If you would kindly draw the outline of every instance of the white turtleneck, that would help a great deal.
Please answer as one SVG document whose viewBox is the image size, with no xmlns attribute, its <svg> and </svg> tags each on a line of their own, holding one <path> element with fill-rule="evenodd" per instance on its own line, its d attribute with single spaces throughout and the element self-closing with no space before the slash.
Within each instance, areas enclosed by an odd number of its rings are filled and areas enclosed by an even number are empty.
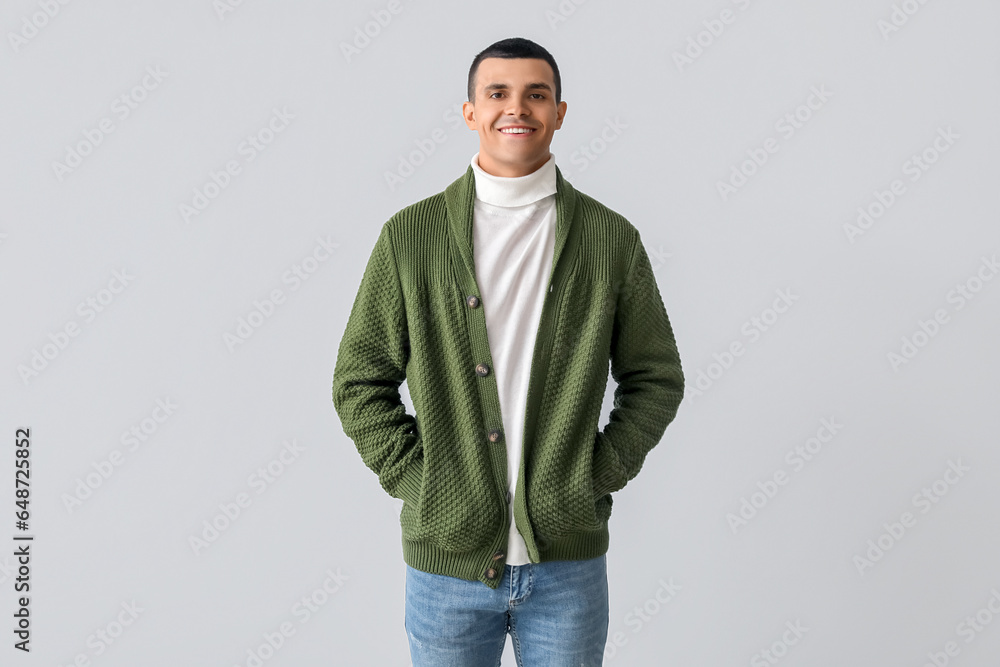
<svg viewBox="0 0 1000 667">
<path fill-rule="evenodd" d="M 473 249 L 476 277 L 484 310 L 495 379 L 498 387 L 508 462 L 508 507 L 510 523 L 506 563 L 512 565 L 530 564 L 525 543 L 514 523 L 512 506 L 522 452 L 523 430 L 529 376 L 536 334 L 553 259 L 556 216 L 555 204 L 556 182 L 555 156 L 550 152 L 550 159 L 533 173 L 518 177 L 500 177 L 485 172 L 478 164 L 478 151 L 471 160 L 475 181 Z"/>
</svg>

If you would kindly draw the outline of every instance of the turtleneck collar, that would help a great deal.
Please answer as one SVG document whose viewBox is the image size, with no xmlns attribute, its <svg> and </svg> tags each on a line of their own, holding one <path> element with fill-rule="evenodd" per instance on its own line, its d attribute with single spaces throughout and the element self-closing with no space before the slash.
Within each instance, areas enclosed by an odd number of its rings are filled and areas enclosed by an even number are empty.
<svg viewBox="0 0 1000 667">
<path fill-rule="evenodd" d="M 555 156 L 551 153 L 548 161 L 532 173 L 518 177 L 500 177 L 485 172 L 478 163 L 479 151 L 472 157 L 471 164 L 475 179 L 475 195 L 477 199 L 494 206 L 509 207 L 521 206 L 533 203 L 549 195 L 554 195 L 557 191 Z"/>
</svg>

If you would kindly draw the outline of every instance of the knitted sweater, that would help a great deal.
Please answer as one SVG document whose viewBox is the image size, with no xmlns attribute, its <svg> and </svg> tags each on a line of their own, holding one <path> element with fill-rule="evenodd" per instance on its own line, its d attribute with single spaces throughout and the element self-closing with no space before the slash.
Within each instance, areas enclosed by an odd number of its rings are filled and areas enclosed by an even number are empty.
<svg viewBox="0 0 1000 667">
<path fill-rule="evenodd" d="M 475 181 L 472 167 L 443 191 L 401 209 L 384 223 L 367 263 L 340 345 L 333 378 L 333 403 L 347 435 L 389 496 L 404 500 L 400 516 L 403 560 L 414 569 L 476 581 L 496 589 L 504 567 L 508 537 L 507 458 L 497 386 L 493 375 L 484 312 L 473 259 L 473 214 Z M 683 398 L 684 379 L 672 329 L 639 232 L 627 219 L 566 182 L 557 166 L 555 251 L 533 350 L 513 517 L 533 562 L 593 558 L 608 552 L 612 496 L 638 474 L 649 451 L 658 443 Z M 608 424 L 598 427 L 610 363 L 616 386 Z M 408 414 L 397 389 L 406 380 L 415 414 Z"/>
</svg>

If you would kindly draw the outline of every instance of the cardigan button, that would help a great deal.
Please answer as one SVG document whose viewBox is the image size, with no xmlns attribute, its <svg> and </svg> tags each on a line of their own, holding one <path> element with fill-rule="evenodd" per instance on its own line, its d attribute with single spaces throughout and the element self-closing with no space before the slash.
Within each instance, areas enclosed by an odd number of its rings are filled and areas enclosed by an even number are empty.
<svg viewBox="0 0 1000 667">
<path fill-rule="evenodd" d="M 467 305 L 471 308 L 476 308 L 479 304 L 479 300 L 477 296 L 473 295 L 469 295 L 466 300 Z"/>
<path fill-rule="evenodd" d="M 488 432 L 488 438 L 492 443 L 498 442 L 501 438 L 501 431 L 498 429 L 493 429 Z"/>
<path fill-rule="evenodd" d="M 497 573 L 497 571 L 493 568 L 488 568 L 485 572 L 486 577 L 491 579 L 495 577 Z"/>
<path fill-rule="evenodd" d="M 476 366 L 476 372 L 478 376 L 483 377 L 489 374 L 489 367 L 485 364 L 481 363 Z"/>
</svg>

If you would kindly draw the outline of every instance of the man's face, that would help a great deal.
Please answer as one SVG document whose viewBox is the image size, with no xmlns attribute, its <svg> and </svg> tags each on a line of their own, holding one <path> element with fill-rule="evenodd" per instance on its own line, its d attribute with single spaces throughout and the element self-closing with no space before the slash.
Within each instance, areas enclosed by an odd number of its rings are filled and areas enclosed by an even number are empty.
<svg viewBox="0 0 1000 667">
<path fill-rule="evenodd" d="M 475 78 L 475 101 L 463 103 L 463 114 L 469 128 L 476 130 L 480 138 L 479 165 L 486 172 L 497 176 L 512 177 L 524 176 L 535 171 L 547 162 L 550 156 L 550 145 L 555 130 L 560 129 L 567 106 L 565 100 L 556 105 L 553 70 L 545 60 L 530 58 L 487 58 L 480 62 Z M 529 128 L 528 133 L 508 134 L 501 130 L 514 127 Z"/>
</svg>

